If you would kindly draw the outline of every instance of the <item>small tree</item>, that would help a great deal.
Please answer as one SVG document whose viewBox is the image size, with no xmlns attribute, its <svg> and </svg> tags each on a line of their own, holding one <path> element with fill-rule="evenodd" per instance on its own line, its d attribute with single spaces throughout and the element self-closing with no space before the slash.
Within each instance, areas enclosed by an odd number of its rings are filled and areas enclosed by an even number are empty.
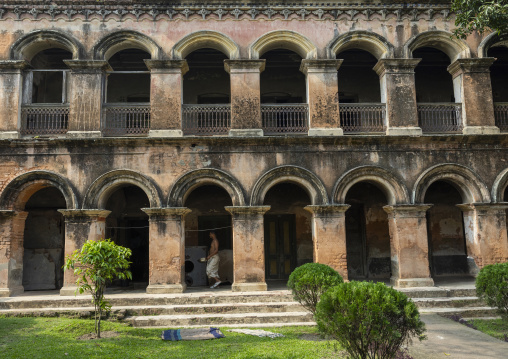
<svg viewBox="0 0 508 359">
<path fill-rule="evenodd" d="M 481 270 L 476 279 L 476 289 L 478 296 L 484 300 L 490 306 L 497 307 L 501 315 L 508 318 L 508 262 L 484 266 Z"/>
<path fill-rule="evenodd" d="M 132 275 L 129 270 L 131 250 L 127 248 L 117 245 L 110 239 L 102 239 L 98 241 L 88 240 L 81 249 L 74 251 L 71 255 L 66 258 L 64 269 L 72 269 L 77 277 L 76 283 L 79 288 L 75 291 L 80 293 L 89 292 L 92 294 L 92 300 L 95 310 L 95 332 L 100 339 L 100 329 L 102 313 L 107 312 L 111 309 L 111 305 L 104 298 L 104 293 L 107 281 L 110 281 L 116 278 L 121 279 L 132 279 Z"/>
</svg>

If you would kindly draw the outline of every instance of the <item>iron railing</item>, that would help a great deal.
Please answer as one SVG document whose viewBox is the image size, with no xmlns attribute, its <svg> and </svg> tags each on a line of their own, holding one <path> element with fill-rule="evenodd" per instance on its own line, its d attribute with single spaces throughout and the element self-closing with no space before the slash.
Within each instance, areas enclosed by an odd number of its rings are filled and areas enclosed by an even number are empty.
<svg viewBox="0 0 508 359">
<path fill-rule="evenodd" d="M 182 130 L 184 135 L 227 135 L 231 127 L 231 108 L 230 104 L 184 104 L 182 107 Z"/>
<path fill-rule="evenodd" d="M 102 133 L 105 136 L 131 136 L 148 135 L 150 128 L 150 105 L 146 103 L 115 103 L 113 104 L 103 104 Z"/>
<path fill-rule="evenodd" d="M 356 103 L 352 104 L 340 104 L 339 106 L 341 127 L 345 133 L 353 133 L 382 132 L 386 131 L 385 121 L 386 111 L 386 105 L 381 103 Z"/>
<path fill-rule="evenodd" d="M 459 103 L 418 103 L 417 107 L 418 111 L 418 117 L 419 125 L 423 132 L 459 132 L 463 130 L 461 111 L 462 105 Z"/>
<path fill-rule="evenodd" d="M 69 108 L 68 104 L 28 104 L 21 107 L 21 124 L 20 133 L 23 135 L 36 135 L 59 134 L 65 134 L 68 130 Z"/>
<path fill-rule="evenodd" d="M 309 114 L 308 104 L 261 104 L 262 125 L 265 135 L 307 134 L 309 127 L 308 122 L 308 112 Z"/>
<path fill-rule="evenodd" d="M 508 103 L 494 103 L 494 105 L 495 125 L 502 131 L 508 131 Z"/>
</svg>

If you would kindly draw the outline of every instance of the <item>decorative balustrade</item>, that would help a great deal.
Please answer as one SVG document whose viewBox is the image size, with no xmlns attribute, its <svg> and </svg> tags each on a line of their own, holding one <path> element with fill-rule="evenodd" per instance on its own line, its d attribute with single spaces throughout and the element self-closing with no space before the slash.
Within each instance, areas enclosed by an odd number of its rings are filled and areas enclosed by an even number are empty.
<svg viewBox="0 0 508 359">
<path fill-rule="evenodd" d="M 184 135 L 227 135 L 231 127 L 231 108 L 230 104 L 184 104 L 182 107 L 182 130 Z"/>
<path fill-rule="evenodd" d="M 494 105 L 495 125 L 502 131 L 508 131 L 508 103 L 494 103 Z"/>
<path fill-rule="evenodd" d="M 20 133 L 23 135 L 37 135 L 60 134 L 64 134 L 68 131 L 69 108 L 69 104 L 28 104 L 21 107 L 21 124 Z"/>
<path fill-rule="evenodd" d="M 423 132 L 460 132 L 463 128 L 461 115 L 462 111 L 462 105 L 459 103 L 418 103 L 418 117 L 419 125 Z"/>
<path fill-rule="evenodd" d="M 303 134 L 307 133 L 309 128 L 308 119 L 309 108 L 307 104 L 261 104 L 262 125 L 265 135 Z"/>
<path fill-rule="evenodd" d="M 102 133 L 105 136 L 128 136 L 147 135 L 150 129 L 150 105 L 146 103 L 116 103 L 114 104 L 103 104 Z"/>
<path fill-rule="evenodd" d="M 340 104 L 339 106 L 341 127 L 345 133 L 365 133 L 382 132 L 386 131 L 385 121 L 386 111 L 386 105 L 381 103 L 356 103 L 352 104 Z"/>
</svg>

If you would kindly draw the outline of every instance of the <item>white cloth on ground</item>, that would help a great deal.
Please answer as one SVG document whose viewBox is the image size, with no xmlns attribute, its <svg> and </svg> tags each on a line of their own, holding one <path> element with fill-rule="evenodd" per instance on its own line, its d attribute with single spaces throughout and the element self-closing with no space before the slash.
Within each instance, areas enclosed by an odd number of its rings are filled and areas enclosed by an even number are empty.
<svg viewBox="0 0 508 359">
<path fill-rule="evenodd" d="M 279 333 L 275 333 L 263 330 L 240 329 L 239 329 L 231 329 L 227 331 L 257 336 L 260 337 L 267 337 L 274 338 L 279 337 L 283 337 L 285 336 Z"/>
</svg>

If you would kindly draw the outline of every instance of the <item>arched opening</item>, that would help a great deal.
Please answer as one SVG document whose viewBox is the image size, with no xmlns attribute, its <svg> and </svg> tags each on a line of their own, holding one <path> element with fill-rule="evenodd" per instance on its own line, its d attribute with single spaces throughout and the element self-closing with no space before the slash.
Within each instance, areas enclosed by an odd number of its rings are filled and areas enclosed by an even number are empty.
<svg viewBox="0 0 508 359">
<path fill-rule="evenodd" d="M 295 52 L 284 49 L 274 49 L 263 54 L 260 58 L 266 60 L 265 70 L 260 75 L 261 108 L 262 116 L 262 124 L 264 133 L 272 135 L 290 133 L 306 133 L 308 130 L 308 111 L 306 89 L 306 82 L 304 74 L 300 70 L 302 57 Z"/>
<path fill-rule="evenodd" d="M 121 286 L 128 286 L 134 289 L 145 289 L 148 284 L 149 278 L 149 219 L 147 214 L 140 209 L 150 207 L 149 199 L 143 190 L 136 186 L 128 185 L 123 185 L 114 190 L 110 195 L 106 202 L 105 209 L 111 211 L 106 220 L 106 236 L 111 239 L 117 244 L 129 248 L 132 252 L 130 269 L 132 273 L 132 281 L 121 280 L 116 283 Z"/>
<path fill-rule="evenodd" d="M 192 211 L 185 218 L 185 282 L 190 289 L 191 288 L 207 285 L 206 263 L 200 263 L 199 259 L 207 256 L 210 248 L 211 241 L 209 235 L 211 230 L 215 231 L 219 244 L 219 276 L 222 282 L 221 286 L 233 284 L 233 253 L 232 230 L 232 222 L 230 213 L 225 210 L 225 206 L 232 206 L 232 201 L 227 191 L 220 187 L 215 185 L 204 185 L 194 189 L 186 198 L 184 205 Z"/>
<path fill-rule="evenodd" d="M 191 52 L 186 58 L 190 70 L 184 75 L 183 82 L 183 105 L 182 110 L 183 128 L 184 134 L 191 135 L 212 135 L 227 134 L 231 126 L 230 117 L 230 78 L 224 67 L 224 60 L 229 59 L 226 55 L 217 50 L 209 48 L 203 48 Z"/>
<path fill-rule="evenodd" d="M 381 102 L 381 94 L 379 77 L 373 69 L 378 60 L 370 53 L 364 50 L 354 49 L 350 49 L 337 54 L 337 59 L 343 59 L 343 62 L 338 71 L 338 86 L 340 109 L 340 114 L 341 126 L 345 132 L 383 132 L 384 128 L 384 122 L 385 106 Z"/>
<path fill-rule="evenodd" d="M 264 205 L 271 206 L 270 210 L 264 215 L 265 271 L 267 280 L 287 280 L 292 271 L 298 266 L 313 261 L 312 223 L 312 215 L 303 208 L 312 203 L 308 193 L 301 187 L 292 183 L 285 182 L 277 184 L 268 190 L 264 199 Z"/>
<path fill-rule="evenodd" d="M 413 51 L 413 57 L 422 59 L 415 69 L 415 77 L 416 97 L 418 105 L 418 111 L 419 125 L 424 132 L 456 132 L 462 130 L 460 92 L 454 90 L 454 83 L 451 75 L 448 71 L 448 67 L 451 63 L 450 59 L 446 53 L 440 50 L 429 47 L 421 47 Z"/>
<path fill-rule="evenodd" d="M 391 276 L 391 260 L 389 227 L 387 213 L 383 210 L 383 206 L 387 205 L 387 199 L 383 192 L 373 184 L 365 182 L 359 182 L 351 187 L 347 193 L 345 202 L 351 206 L 345 213 L 347 262 L 349 279 L 365 279 L 388 280 Z"/>
<path fill-rule="evenodd" d="M 508 78 L 508 48 L 504 46 L 490 47 L 487 52 L 488 56 L 496 58 L 496 60 L 490 68 L 491 74 L 492 93 L 493 97 L 495 114 L 495 124 L 503 131 L 508 131 L 508 89 L 506 85 Z"/>
<path fill-rule="evenodd" d="M 66 202 L 64 197 L 60 191 L 53 187 L 47 187 L 36 192 L 30 197 L 25 206 L 25 210 L 28 214 L 25 223 L 23 246 L 23 273 L 22 284 L 25 290 L 47 290 L 60 289 L 63 285 L 63 275 L 65 232 L 65 224 L 63 216 L 56 210 L 66 208 Z"/>
<path fill-rule="evenodd" d="M 454 185 L 446 181 L 436 181 L 430 185 L 425 194 L 424 202 L 433 205 L 427 212 L 427 226 L 429 249 L 429 259 L 431 274 L 434 277 L 455 275 L 468 275 L 469 273 L 466 242 L 465 238 L 463 216 L 462 212 L 456 205 L 464 202 L 460 193 Z"/>
</svg>

